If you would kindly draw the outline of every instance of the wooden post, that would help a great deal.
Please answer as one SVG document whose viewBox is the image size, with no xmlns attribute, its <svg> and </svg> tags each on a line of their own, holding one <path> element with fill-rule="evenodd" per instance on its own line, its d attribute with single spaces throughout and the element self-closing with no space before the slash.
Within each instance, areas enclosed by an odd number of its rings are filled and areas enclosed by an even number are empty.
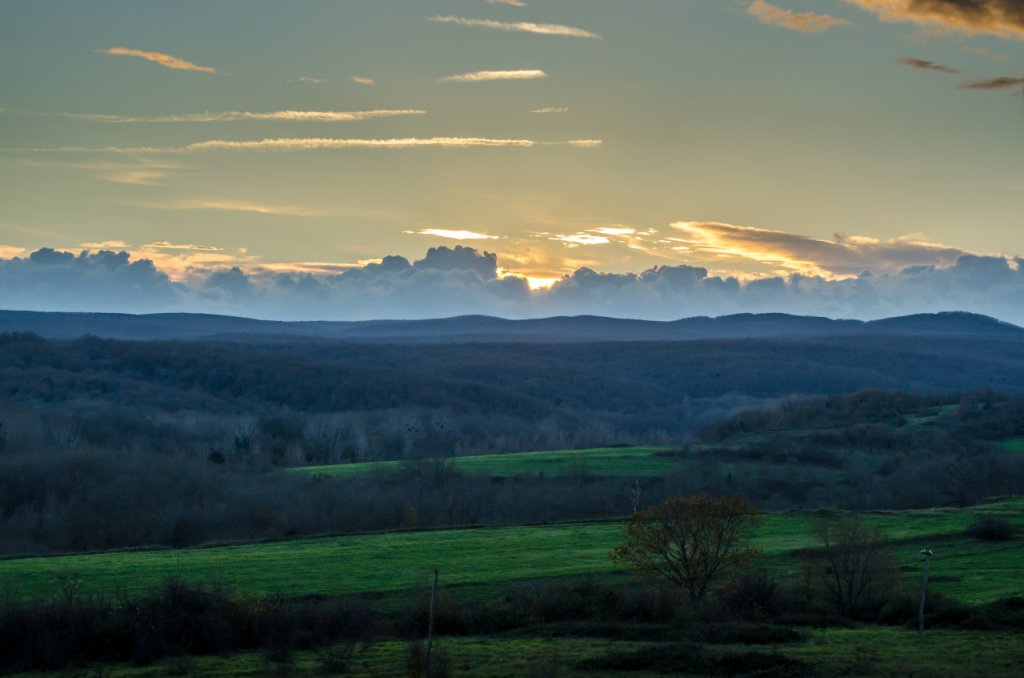
<svg viewBox="0 0 1024 678">
<path fill-rule="evenodd" d="M 923 639 L 924 625 L 924 617 L 927 587 L 929 572 L 930 560 L 932 553 L 929 549 L 923 549 L 922 553 L 925 562 L 924 567 L 924 571 L 919 609 L 919 637 Z"/>
<path fill-rule="evenodd" d="M 429 678 L 430 672 L 434 615 L 436 592 L 438 576 L 438 572 L 436 569 L 434 572 L 428 616 L 428 638 L 425 665 L 425 678 Z"/>
</svg>

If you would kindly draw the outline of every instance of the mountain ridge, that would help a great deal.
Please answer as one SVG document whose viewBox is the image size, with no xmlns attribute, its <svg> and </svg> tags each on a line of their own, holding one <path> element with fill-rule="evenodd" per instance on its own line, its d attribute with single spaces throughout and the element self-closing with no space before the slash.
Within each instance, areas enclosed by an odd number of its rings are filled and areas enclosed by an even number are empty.
<svg viewBox="0 0 1024 678">
<path fill-rule="evenodd" d="M 1024 338 L 1024 328 L 988 316 L 960 311 L 916 314 L 868 321 L 775 313 L 698 316 L 666 321 L 626 319 L 592 315 L 551 317 L 534 319 L 508 319 L 494 316 L 472 315 L 416 320 L 316 321 L 284 321 L 192 313 L 128 314 L 0 310 L 0 333 L 27 332 L 51 339 L 73 339 L 88 335 L 103 338 L 127 340 L 242 340 L 247 341 L 316 340 L 411 343 L 502 343 L 506 342 L 583 343 L 611 341 L 678 341 L 708 339 L 774 338 L 855 335 L 922 335 L 929 336 L 974 335 Z"/>
</svg>

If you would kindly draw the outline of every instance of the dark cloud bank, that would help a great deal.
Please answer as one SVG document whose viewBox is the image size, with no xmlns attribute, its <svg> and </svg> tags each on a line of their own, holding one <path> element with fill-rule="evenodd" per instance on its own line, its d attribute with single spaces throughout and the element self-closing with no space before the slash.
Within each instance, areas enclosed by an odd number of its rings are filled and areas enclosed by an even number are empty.
<svg viewBox="0 0 1024 678">
<path fill-rule="evenodd" d="M 706 269 L 687 266 L 661 266 L 636 274 L 605 274 L 582 268 L 547 291 L 531 292 L 523 279 L 498 277 L 496 255 L 464 247 L 431 249 L 423 259 L 413 262 L 397 256 L 337 275 L 260 272 L 246 273 L 238 269 L 211 272 L 184 283 L 172 281 L 148 260 L 130 261 L 128 254 L 105 251 L 72 254 L 43 248 L 26 257 L 0 260 L 0 307 L 7 309 L 144 313 L 181 311 L 228 314 L 261 318 L 345 320 L 442 317 L 465 314 L 487 314 L 512 318 L 589 314 L 632 318 L 665 319 L 744 312 L 775 312 L 866 319 L 921 312 L 963 310 L 986 314 L 1024 325 L 1024 260 L 963 255 L 947 266 L 913 266 L 892 275 L 863 274 L 854 279 L 836 280 L 797 275 L 744 282 L 709 275 Z"/>
</svg>

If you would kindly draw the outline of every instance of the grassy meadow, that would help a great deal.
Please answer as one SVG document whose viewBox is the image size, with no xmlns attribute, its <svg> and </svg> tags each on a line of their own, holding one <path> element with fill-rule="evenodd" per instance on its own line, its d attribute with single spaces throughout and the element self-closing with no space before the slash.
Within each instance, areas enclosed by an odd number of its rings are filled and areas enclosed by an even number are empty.
<svg viewBox="0 0 1024 678">
<path fill-rule="evenodd" d="M 575 450 L 542 451 L 457 457 L 450 458 L 445 462 L 461 472 L 494 476 L 537 475 L 563 475 L 571 473 L 637 477 L 661 477 L 679 461 L 676 447 L 613 447 Z M 383 461 L 319 466 L 296 467 L 290 471 L 317 475 L 348 476 L 401 470 L 402 461 Z"/>
<path fill-rule="evenodd" d="M 768 651 L 808 663 L 813 672 L 805 675 L 888 676 L 907 678 L 927 678 L 973 674 L 990 678 L 1015 678 L 1024 672 L 1024 657 L 1018 632 L 930 630 L 922 640 L 906 629 L 886 627 L 810 630 L 805 641 L 765 646 L 726 645 L 709 650 L 714 654 Z M 533 676 L 562 676 L 573 678 L 592 676 L 636 677 L 665 675 L 647 671 L 597 671 L 580 667 L 580 662 L 611 652 L 628 652 L 649 647 L 658 649 L 668 644 L 596 638 L 547 637 L 450 637 L 439 640 L 450 666 L 450 675 L 459 677 L 518 678 Z M 200 675 L 215 678 L 255 678 L 270 675 L 314 676 L 325 675 L 322 652 L 294 652 L 285 665 L 271 661 L 265 653 L 251 652 L 225 657 L 215 656 L 165 660 L 143 667 L 124 665 L 103 668 L 101 675 L 111 678 L 162 678 L 169 675 Z M 405 662 L 406 642 L 397 640 L 384 640 L 354 648 L 346 675 L 379 678 L 403 678 L 409 675 Z"/>
<path fill-rule="evenodd" d="M 218 582 L 242 594 L 279 594 L 289 596 L 363 594 L 382 597 L 382 604 L 399 601 L 409 592 L 419 592 L 428 584 L 431 571 L 439 569 L 444 586 L 465 589 L 467 594 L 485 594 L 517 581 L 580 575 L 626 579 L 611 564 L 607 553 L 620 542 L 618 522 L 404 532 L 312 538 L 177 550 L 148 550 L 0 560 L 0 577 L 9 595 L 20 600 L 52 596 L 59 581 L 72 581 L 84 593 L 131 593 L 147 590 L 171 575 Z M 980 603 L 1024 593 L 1024 542 L 1020 538 L 1004 542 L 984 542 L 964 535 L 965 528 L 981 515 L 997 516 L 1024 528 L 1024 499 L 1011 499 L 968 508 L 864 513 L 865 522 L 880 527 L 894 543 L 892 549 L 909 577 L 916 578 L 920 571 L 920 548 L 935 549 L 931 578 L 935 589 L 966 603 Z M 781 575 L 796 575 L 801 563 L 799 551 L 814 546 L 813 524 L 823 513 L 796 511 L 765 515 L 751 542 L 763 553 L 761 567 Z"/>
</svg>

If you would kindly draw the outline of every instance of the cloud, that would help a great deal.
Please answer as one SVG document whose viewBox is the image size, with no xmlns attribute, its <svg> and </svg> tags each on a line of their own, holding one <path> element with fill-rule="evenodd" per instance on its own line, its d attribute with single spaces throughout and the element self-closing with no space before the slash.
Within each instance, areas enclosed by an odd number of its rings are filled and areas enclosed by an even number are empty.
<svg viewBox="0 0 1024 678">
<path fill-rule="evenodd" d="M 28 253 L 27 248 L 5 245 L 0 245 L 0 259 L 9 259 L 22 256 Z"/>
<path fill-rule="evenodd" d="M 911 22 L 937 29 L 944 32 L 958 32 L 968 34 L 984 34 L 1007 38 L 1024 38 L 1024 4 L 1019 0 L 845 0 L 850 3 L 877 14 L 883 22 Z"/>
<path fill-rule="evenodd" d="M 412 109 L 384 109 L 363 111 L 308 111 L 288 110 L 269 112 L 255 112 L 237 111 L 151 116 L 130 116 L 99 114 L 68 113 L 63 116 L 70 118 L 88 121 L 119 124 L 128 123 L 191 123 L 253 121 L 318 122 L 349 122 L 388 117 L 424 115 L 427 111 Z"/>
<path fill-rule="evenodd" d="M 540 108 L 531 110 L 530 113 L 537 114 L 558 114 L 565 113 L 569 111 L 569 107 L 547 107 L 545 108 Z"/>
<path fill-rule="evenodd" d="M 302 75 L 297 79 L 301 82 L 312 84 L 321 84 L 325 81 L 323 79 L 309 76 Z"/>
<path fill-rule="evenodd" d="M 120 172 L 100 175 L 101 179 L 114 183 L 118 183 L 132 185 L 158 185 L 161 179 L 166 177 L 167 173 L 159 170 L 137 169 L 133 169 Z"/>
<path fill-rule="evenodd" d="M 579 139 L 575 140 L 571 140 L 564 142 L 544 142 L 545 144 L 552 145 L 566 145 L 581 148 L 596 148 L 603 145 L 603 140 L 593 139 Z"/>
<path fill-rule="evenodd" d="M 145 204 L 140 206 L 155 209 L 178 210 L 203 210 L 226 211 L 272 215 L 287 216 L 314 217 L 327 216 L 327 213 L 299 206 L 289 205 L 273 205 L 264 203 L 241 200 L 211 199 L 187 199 L 164 203 Z"/>
<path fill-rule="evenodd" d="M 129 312 L 145 312 L 149 309 L 172 306 L 186 297 L 185 291 L 177 289 L 173 282 L 149 260 L 130 261 L 127 252 L 83 252 L 79 255 L 42 248 L 25 257 L 0 260 L 0 285 L 9 308 L 35 310 L 67 310 L 86 311 L 98 308 L 117 308 Z"/>
<path fill-rule="evenodd" d="M 470 83 L 505 80 L 524 80 L 539 79 L 548 77 L 546 73 L 542 70 L 485 70 L 479 71 L 447 76 L 438 79 L 437 82 L 441 82 Z"/>
<path fill-rule="evenodd" d="M 455 230 L 445 229 L 430 228 L 417 231 L 404 231 L 408 234 L 424 235 L 459 240 L 476 240 L 499 239 L 499 236 L 489 235 L 467 230 Z"/>
<path fill-rule="evenodd" d="M 965 253 L 960 249 L 930 242 L 917 237 L 904 237 L 885 240 L 854 236 L 835 235 L 831 241 L 773 230 L 714 222 L 676 222 L 671 225 L 680 235 L 670 239 L 676 251 L 685 256 L 727 263 L 753 262 L 785 274 L 795 273 L 827 277 L 854 276 L 866 271 L 891 272 L 918 265 L 949 265 Z"/>
<path fill-rule="evenodd" d="M 357 84 L 371 86 L 375 84 L 374 79 L 368 77 L 360 76 L 353 76 L 352 81 Z"/>
<path fill-rule="evenodd" d="M 100 180 L 115 183 L 133 185 L 158 185 L 162 179 L 169 175 L 170 170 L 183 169 L 182 165 L 176 163 L 150 159 L 136 158 L 131 160 L 121 161 L 99 161 L 80 163 L 62 162 L 25 161 L 31 166 L 50 168 L 80 172 L 85 172 Z"/>
<path fill-rule="evenodd" d="M 563 235 L 551 236 L 550 240 L 561 242 L 570 247 L 597 245 L 605 245 L 611 242 L 607 236 L 590 233 L 576 233 Z"/>
<path fill-rule="evenodd" d="M 1019 323 L 1024 322 L 1024 310 L 1018 301 L 1024 294 L 1024 261 L 1018 258 L 962 254 L 947 260 L 943 252 L 952 248 L 933 248 L 933 261 L 888 272 L 838 279 L 796 273 L 764 276 L 744 281 L 733 276 L 714 275 L 705 267 L 686 264 L 655 266 L 636 273 L 600 272 L 585 266 L 563 276 L 545 280 L 546 288 L 514 275 L 503 275 L 499 255 L 461 246 L 432 248 L 417 262 L 397 255 L 355 264 L 310 262 L 261 264 L 241 250 L 157 242 L 136 251 L 64 252 L 44 248 L 25 256 L 21 249 L 6 250 L 0 261 L 0 288 L 12 309 L 139 312 L 182 311 L 222 313 L 266 318 L 343 320 L 440 317 L 476 313 L 514 317 L 593 314 L 662 320 L 743 312 L 780 312 L 837 317 L 874 318 L 910 313 L 961 310 L 984 313 Z M 874 249 L 893 262 L 903 242 L 885 243 L 866 238 L 849 238 L 832 246 L 857 250 L 865 257 Z M 772 238 L 770 230 L 745 236 L 760 241 Z"/>
<path fill-rule="evenodd" d="M 330 273 L 335 275 L 364 266 L 370 262 L 352 264 L 348 263 L 326 262 L 287 262 L 281 263 L 259 264 L 248 268 L 260 275 L 265 272 L 273 274 L 288 273 L 299 273 L 325 275 Z"/>
<path fill-rule="evenodd" d="M 757 18 L 761 23 L 778 26 L 805 33 L 817 33 L 824 32 L 834 27 L 850 25 L 849 21 L 844 19 L 825 14 L 810 12 L 797 13 L 769 3 L 764 0 L 755 0 L 747 7 L 747 12 Z"/>
<path fill-rule="evenodd" d="M 189 144 L 181 149 L 187 151 L 216 150 L 328 150 L 351 149 L 403 149 L 428 147 L 451 148 L 486 147 L 533 147 L 537 142 L 525 139 L 505 139 L 450 137 L 428 138 L 364 139 L 316 138 L 291 138 L 267 139 L 256 141 L 236 141 L 214 140 Z"/>
<path fill-rule="evenodd" d="M 931 71 L 946 74 L 957 74 L 961 71 L 956 68 L 948 67 L 929 60 L 920 59 L 912 57 L 903 57 L 899 59 L 899 63 L 917 69 Z"/>
<path fill-rule="evenodd" d="M 0 148 L 2 153 L 105 153 L 128 154 L 188 153 L 206 151 L 299 151 L 322 150 L 438 148 L 449 149 L 482 147 L 487 148 L 529 148 L 542 145 L 593 148 L 602 146 L 603 140 L 581 139 L 561 141 L 539 141 L 527 139 L 504 139 L 473 137 L 445 137 L 413 138 L 376 139 L 322 138 L 281 138 L 239 141 L 223 140 L 210 140 L 177 147 L 80 147 L 76 146 L 21 148 Z"/>
<path fill-rule="evenodd" d="M 80 247 L 86 249 L 99 249 L 103 250 L 122 249 L 129 247 L 124 241 L 116 240 L 109 240 L 111 241 L 93 242 L 81 243 Z"/>
<path fill-rule="evenodd" d="M 979 90 L 998 90 L 1016 88 L 1024 88 L 1024 77 L 1019 77 L 1004 76 L 994 78 L 977 80 L 961 85 L 958 89 Z"/>
<path fill-rule="evenodd" d="M 541 24 L 526 22 L 502 22 L 493 20 L 477 19 L 471 19 L 453 16 L 436 16 L 428 18 L 431 22 L 452 24 L 469 27 L 479 27 L 510 32 L 522 32 L 543 35 L 597 39 L 601 40 L 602 36 L 580 28 L 556 24 Z"/>
<path fill-rule="evenodd" d="M 111 55 L 136 57 L 151 61 L 170 69 L 191 71 L 207 73 L 217 73 L 216 69 L 197 65 L 188 61 L 163 53 L 139 50 L 120 47 L 115 47 L 99 51 L 101 53 Z"/>
<path fill-rule="evenodd" d="M 222 248 L 212 246 L 189 244 L 178 244 L 167 241 L 158 241 L 143 245 L 142 249 L 170 250 L 193 251 L 210 252 L 223 251 Z M 118 247 L 123 248 L 128 246 L 123 243 L 106 244 L 105 247 Z M 88 247 L 88 245 L 83 245 L 83 247 Z"/>
<path fill-rule="evenodd" d="M 520 0 L 487 0 L 487 4 L 498 5 L 504 5 L 516 7 L 526 7 L 527 3 Z"/>
</svg>

